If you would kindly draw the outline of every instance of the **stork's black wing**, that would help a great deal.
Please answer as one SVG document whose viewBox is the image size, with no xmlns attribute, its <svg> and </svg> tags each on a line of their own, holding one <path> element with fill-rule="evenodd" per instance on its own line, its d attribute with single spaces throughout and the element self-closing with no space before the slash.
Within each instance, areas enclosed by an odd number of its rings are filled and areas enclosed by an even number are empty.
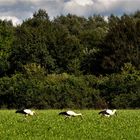
<svg viewBox="0 0 140 140">
<path fill-rule="evenodd" d="M 25 113 L 23 109 L 21 110 L 17 110 L 16 113 L 26 114 L 26 111 Z"/>
<path fill-rule="evenodd" d="M 66 113 L 68 112 L 60 112 L 59 115 L 65 115 L 69 116 L 70 115 Z"/>
<path fill-rule="evenodd" d="M 105 111 L 107 110 L 102 110 L 104 111 L 100 111 L 99 114 L 102 114 L 111 115 Z"/>
</svg>

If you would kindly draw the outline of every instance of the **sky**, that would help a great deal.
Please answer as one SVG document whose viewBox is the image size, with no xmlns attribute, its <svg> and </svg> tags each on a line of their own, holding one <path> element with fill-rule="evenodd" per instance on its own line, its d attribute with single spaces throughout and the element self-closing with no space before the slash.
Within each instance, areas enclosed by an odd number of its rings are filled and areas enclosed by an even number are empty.
<svg viewBox="0 0 140 140">
<path fill-rule="evenodd" d="M 112 14 L 119 16 L 120 16 L 125 13 L 129 14 L 134 12 L 140 10 L 140 0 L 0 0 L 0 19 L 5 20 L 3 19 L 12 20 L 14 25 L 16 25 L 22 23 L 22 21 L 28 18 L 32 17 L 33 13 L 39 9 L 45 9 L 48 14 L 51 20 L 52 19 L 60 15 L 66 15 L 69 13 L 74 14 L 78 16 L 82 16 L 87 17 L 91 16 L 95 14 L 99 14 L 106 17 Z"/>
</svg>

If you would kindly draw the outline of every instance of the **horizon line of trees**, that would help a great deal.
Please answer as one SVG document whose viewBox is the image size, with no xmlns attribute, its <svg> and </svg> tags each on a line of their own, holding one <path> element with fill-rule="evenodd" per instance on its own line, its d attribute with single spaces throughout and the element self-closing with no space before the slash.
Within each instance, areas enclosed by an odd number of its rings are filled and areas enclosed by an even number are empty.
<svg viewBox="0 0 140 140">
<path fill-rule="evenodd" d="M 105 20 L 103 16 L 98 15 L 94 15 L 88 18 L 76 16 L 71 14 L 58 16 L 54 20 L 50 20 L 48 15 L 45 10 L 40 9 L 34 13 L 32 18 L 29 18 L 22 22 L 22 24 L 14 27 L 11 21 L 4 21 L 0 20 L 0 108 L 16 108 L 23 107 L 46 108 L 103 108 L 107 107 L 120 108 L 139 108 L 140 106 L 138 101 L 140 98 L 140 22 L 140 10 L 130 15 L 125 14 L 120 17 L 114 16 L 113 14 L 109 16 L 108 21 Z"/>
</svg>

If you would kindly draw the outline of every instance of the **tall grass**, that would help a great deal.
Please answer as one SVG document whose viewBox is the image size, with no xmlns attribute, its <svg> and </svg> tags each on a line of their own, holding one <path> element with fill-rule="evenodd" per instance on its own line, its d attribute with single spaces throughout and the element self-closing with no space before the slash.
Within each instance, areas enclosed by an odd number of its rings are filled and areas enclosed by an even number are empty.
<svg viewBox="0 0 140 140">
<path fill-rule="evenodd" d="M 83 114 L 84 118 L 82 120 L 79 116 L 74 118 L 64 120 L 64 116 L 60 116 L 57 114 L 61 111 L 59 110 L 37 110 L 37 116 L 34 116 L 26 118 L 22 115 L 18 114 L 15 113 L 15 110 L 1 110 L 0 113 L 0 140 L 140 140 L 140 110 L 119 110 L 117 116 L 113 116 L 109 118 L 101 117 L 98 115 L 98 111 L 96 110 L 77 110 L 77 112 L 81 112 Z"/>
</svg>

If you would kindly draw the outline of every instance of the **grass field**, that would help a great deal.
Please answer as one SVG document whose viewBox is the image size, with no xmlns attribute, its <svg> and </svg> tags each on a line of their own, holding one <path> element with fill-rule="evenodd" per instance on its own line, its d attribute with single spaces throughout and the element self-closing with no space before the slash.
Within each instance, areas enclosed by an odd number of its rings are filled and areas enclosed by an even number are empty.
<svg viewBox="0 0 140 140">
<path fill-rule="evenodd" d="M 60 116 L 57 114 L 61 111 L 59 110 L 37 110 L 37 116 L 27 117 L 29 118 L 25 119 L 24 116 L 15 113 L 15 110 L 0 110 L 0 140 L 140 140 L 140 110 L 118 110 L 118 114 L 117 116 L 113 116 L 109 118 L 101 117 L 98 114 L 99 111 L 95 110 L 78 110 L 75 112 L 80 112 L 83 114 L 84 118 L 82 119 L 78 117 L 73 118 L 64 120 L 64 116 Z"/>
</svg>

